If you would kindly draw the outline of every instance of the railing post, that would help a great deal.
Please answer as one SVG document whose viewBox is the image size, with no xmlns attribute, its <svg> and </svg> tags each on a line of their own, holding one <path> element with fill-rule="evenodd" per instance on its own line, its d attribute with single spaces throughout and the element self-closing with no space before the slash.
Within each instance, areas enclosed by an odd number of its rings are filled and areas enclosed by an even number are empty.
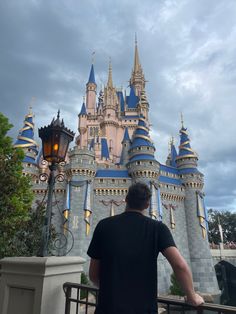
<svg viewBox="0 0 236 314">
<path fill-rule="evenodd" d="M 65 307 L 65 314 L 70 314 L 71 301 L 70 300 L 71 296 L 71 292 L 72 288 L 68 286 L 67 285 L 64 289 L 65 294 L 66 298 Z"/>
</svg>

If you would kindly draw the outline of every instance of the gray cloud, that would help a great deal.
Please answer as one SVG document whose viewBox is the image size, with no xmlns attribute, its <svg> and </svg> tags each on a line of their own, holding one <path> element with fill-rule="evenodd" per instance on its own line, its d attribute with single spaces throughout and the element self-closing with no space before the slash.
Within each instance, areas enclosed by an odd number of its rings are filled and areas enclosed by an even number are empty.
<svg viewBox="0 0 236 314">
<path fill-rule="evenodd" d="M 236 132 L 235 116 L 236 72 L 235 49 L 236 24 L 235 20 L 236 4 L 233 0 L 224 1 L 200 0 L 150 0 L 140 3 L 122 0 L 118 1 L 66 0 L 49 1 L 43 0 L 10 0 L 0 2 L 0 110 L 9 117 L 14 126 L 9 135 L 15 137 L 23 122 L 31 97 L 35 97 L 34 109 L 36 128 L 48 124 L 60 107 L 66 126 L 77 131 L 77 115 L 80 109 L 91 62 L 91 53 L 96 50 L 95 63 L 96 79 L 99 87 L 107 81 L 108 57 L 112 58 L 113 78 L 116 87 L 127 87 L 133 63 L 134 33 L 137 32 L 141 62 L 147 79 L 147 92 L 151 109 L 152 135 L 156 145 L 158 160 L 164 162 L 168 152 L 168 140 L 171 135 L 175 136 L 178 147 L 178 131 L 180 127 L 180 112 L 183 112 L 185 124 L 188 129 L 192 146 L 199 153 L 199 168 L 205 175 L 205 189 L 207 196 L 206 202 L 209 207 L 236 209 L 235 193 L 236 147 L 233 137 Z"/>
</svg>

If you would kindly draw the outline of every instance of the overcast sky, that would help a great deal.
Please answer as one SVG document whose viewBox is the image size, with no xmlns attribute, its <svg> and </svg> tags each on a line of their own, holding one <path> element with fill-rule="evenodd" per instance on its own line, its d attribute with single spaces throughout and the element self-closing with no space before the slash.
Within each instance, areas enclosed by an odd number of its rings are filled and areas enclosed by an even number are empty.
<svg viewBox="0 0 236 314">
<path fill-rule="evenodd" d="M 15 138 L 23 124 L 24 117 L 27 112 L 32 97 L 36 97 L 33 106 L 36 128 L 49 124 L 59 109 L 67 127 L 77 132 L 78 116 L 80 110 L 91 64 L 91 54 L 95 50 L 95 73 L 98 89 L 106 82 L 109 56 L 112 61 L 114 84 L 118 87 L 127 87 L 133 64 L 135 31 L 137 34 L 140 59 L 148 83 L 146 89 L 151 111 L 152 137 L 155 142 L 158 160 L 164 164 L 168 151 L 168 143 L 170 136 L 174 136 L 177 147 L 179 143 L 180 112 L 183 112 L 185 125 L 188 129 L 192 147 L 199 155 L 199 168 L 205 175 L 206 203 L 208 207 L 220 209 L 236 210 L 236 116 L 236 0 L 230 0 L 125 0 L 0 0 L 0 111 L 6 115 L 14 126 L 9 134 Z"/>
</svg>

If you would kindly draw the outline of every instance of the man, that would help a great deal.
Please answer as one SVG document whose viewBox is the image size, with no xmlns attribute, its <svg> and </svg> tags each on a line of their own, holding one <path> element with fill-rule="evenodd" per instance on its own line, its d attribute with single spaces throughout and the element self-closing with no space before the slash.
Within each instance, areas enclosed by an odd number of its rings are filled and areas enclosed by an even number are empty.
<svg viewBox="0 0 236 314">
<path fill-rule="evenodd" d="M 144 215 L 144 210 L 148 208 L 150 203 L 151 193 L 147 185 L 140 183 L 136 183 L 130 187 L 126 199 L 126 209 L 124 213 L 101 220 L 96 227 L 87 253 L 91 257 L 89 273 L 91 281 L 99 287 L 99 296 L 98 305 L 95 312 L 97 314 L 153 314 L 157 313 L 157 259 L 159 251 L 165 256 L 175 272 L 177 278 L 186 294 L 186 299 L 188 303 L 197 306 L 204 302 L 202 298 L 194 292 L 192 277 L 188 266 L 176 247 L 172 236 L 169 230 L 165 224 L 149 218 Z"/>
</svg>

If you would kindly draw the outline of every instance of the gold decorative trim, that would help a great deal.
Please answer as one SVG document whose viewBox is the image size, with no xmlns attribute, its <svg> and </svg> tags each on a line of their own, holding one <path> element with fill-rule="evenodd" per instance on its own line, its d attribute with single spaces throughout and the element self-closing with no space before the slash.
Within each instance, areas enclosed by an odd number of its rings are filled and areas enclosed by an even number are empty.
<svg viewBox="0 0 236 314">
<path fill-rule="evenodd" d="M 153 144 L 153 141 L 147 136 L 137 134 L 137 135 L 134 136 L 134 138 L 142 138 L 148 141 Z"/>
</svg>

